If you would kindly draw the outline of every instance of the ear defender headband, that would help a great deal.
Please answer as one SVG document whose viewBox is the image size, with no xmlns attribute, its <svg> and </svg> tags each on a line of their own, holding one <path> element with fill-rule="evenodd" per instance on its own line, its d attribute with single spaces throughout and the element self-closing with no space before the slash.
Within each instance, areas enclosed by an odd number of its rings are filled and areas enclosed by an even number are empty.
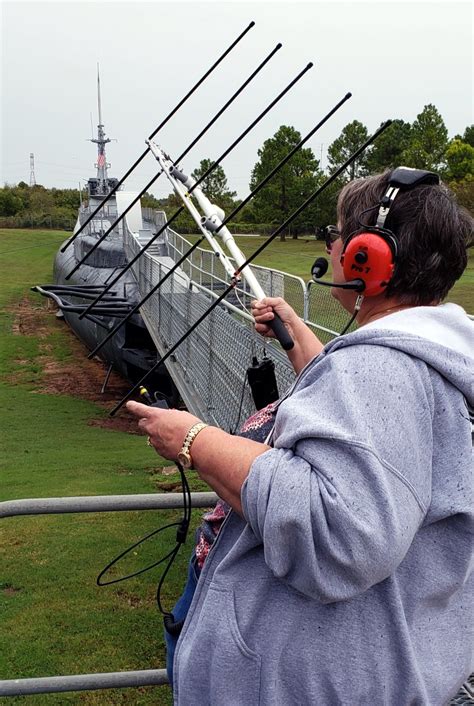
<svg viewBox="0 0 474 706">
<path fill-rule="evenodd" d="M 383 293 L 393 276 L 397 260 L 398 250 L 397 238 L 392 231 L 385 227 L 385 223 L 397 194 L 401 191 L 408 191 L 422 184 L 439 184 L 440 178 L 436 173 L 405 167 L 399 167 L 390 174 L 387 190 L 378 205 L 378 213 L 375 227 L 361 224 L 361 230 L 356 232 L 348 238 L 344 245 L 340 260 L 346 280 L 360 279 L 364 283 L 363 296 L 374 296 Z"/>
</svg>

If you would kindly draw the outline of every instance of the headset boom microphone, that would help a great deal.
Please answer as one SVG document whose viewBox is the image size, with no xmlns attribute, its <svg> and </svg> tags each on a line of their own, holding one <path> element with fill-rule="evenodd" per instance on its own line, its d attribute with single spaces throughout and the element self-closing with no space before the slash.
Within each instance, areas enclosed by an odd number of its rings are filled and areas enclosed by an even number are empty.
<svg viewBox="0 0 474 706">
<path fill-rule="evenodd" d="M 311 270 L 312 275 L 315 280 L 320 277 L 324 276 L 328 269 L 328 262 L 326 258 L 321 257 L 317 258 L 312 267 Z"/>
<path fill-rule="evenodd" d="M 328 266 L 328 262 L 326 258 L 318 257 L 314 263 L 311 270 L 313 281 L 317 284 L 325 286 L 342 288 L 343 289 L 354 290 L 358 292 L 363 292 L 365 285 L 362 279 L 357 279 L 342 283 L 328 282 L 318 279 L 323 276 L 327 272 Z"/>
</svg>

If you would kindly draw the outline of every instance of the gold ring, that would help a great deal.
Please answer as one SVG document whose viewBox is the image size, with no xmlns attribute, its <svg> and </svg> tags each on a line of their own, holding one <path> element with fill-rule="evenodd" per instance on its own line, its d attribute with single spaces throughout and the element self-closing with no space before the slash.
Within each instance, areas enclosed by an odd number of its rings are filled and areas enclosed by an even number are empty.
<svg viewBox="0 0 474 706">
<path fill-rule="evenodd" d="M 153 446 L 151 442 L 151 438 L 149 435 L 147 438 L 147 444 L 150 448 L 151 447 Z"/>
</svg>

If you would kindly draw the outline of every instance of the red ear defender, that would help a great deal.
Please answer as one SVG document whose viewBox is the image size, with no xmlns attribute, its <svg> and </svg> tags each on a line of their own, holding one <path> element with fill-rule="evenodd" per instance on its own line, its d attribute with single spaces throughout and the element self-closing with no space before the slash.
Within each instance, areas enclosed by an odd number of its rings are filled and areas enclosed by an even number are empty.
<svg viewBox="0 0 474 706">
<path fill-rule="evenodd" d="M 343 270 L 344 276 L 347 281 L 357 278 L 364 282 L 365 288 L 362 293 L 364 297 L 375 296 L 384 292 L 393 275 L 397 250 L 397 245 L 394 237 L 389 231 L 375 228 L 365 230 L 352 236 L 346 242 L 340 260 Z"/>
</svg>

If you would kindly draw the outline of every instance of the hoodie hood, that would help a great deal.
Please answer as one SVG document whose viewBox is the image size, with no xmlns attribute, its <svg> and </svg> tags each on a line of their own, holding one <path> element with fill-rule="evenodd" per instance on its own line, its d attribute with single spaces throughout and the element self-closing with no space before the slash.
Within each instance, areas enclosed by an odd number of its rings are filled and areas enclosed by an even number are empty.
<svg viewBox="0 0 474 706">
<path fill-rule="evenodd" d="M 331 341 L 325 348 L 326 353 L 348 345 L 379 345 L 394 348 L 418 358 L 436 370 L 461 391 L 471 408 L 474 404 L 474 322 L 459 305 L 450 303 L 434 306 L 421 306 L 399 311 L 367 324 L 356 331 Z"/>
</svg>

